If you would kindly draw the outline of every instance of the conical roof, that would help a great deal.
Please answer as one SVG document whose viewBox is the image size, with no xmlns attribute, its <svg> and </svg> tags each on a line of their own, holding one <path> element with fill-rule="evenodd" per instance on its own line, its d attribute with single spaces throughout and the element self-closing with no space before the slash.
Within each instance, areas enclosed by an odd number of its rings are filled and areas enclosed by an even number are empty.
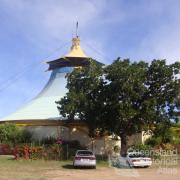
<svg viewBox="0 0 180 180">
<path fill-rule="evenodd" d="M 80 43 L 80 39 L 77 35 L 77 37 L 72 39 L 72 44 L 71 49 L 69 53 L 64 56 L 67 57 L 77 57 L 84 58 L 88 58 L 88 56 L 86 56 L 86 55 L 81 48 Z"/>
<path fill-rule="evenodd" d="M 69 53 L 62 57 L 58 59 L 56 59 L 52 61 L 48 61 L 47 64 L 49 64 L 49 66 L 48 70 L 52 70 L 57 68 L 68 67 L 85 66 L 89 64 L 89 58 L 83 51 L 80 45 L 80 39 L 78 36 L 72 39 L 72 45 Z"/>
</svg>

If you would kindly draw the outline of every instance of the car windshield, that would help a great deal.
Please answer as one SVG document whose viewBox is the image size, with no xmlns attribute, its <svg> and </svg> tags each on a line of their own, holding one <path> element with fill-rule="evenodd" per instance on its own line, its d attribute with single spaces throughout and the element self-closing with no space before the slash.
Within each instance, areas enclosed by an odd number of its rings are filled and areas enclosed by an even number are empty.
<svg viewBox="0 0 180 180">
<path fill-rule="evenodd" d="M 90 151 L 79 151 L 78 150 L 77 155 L 88 156 L 90 156 L 94 154 Z"/>
<path fill-rule="evenodd" d="M 133 158 L 146 157 L 144 154 L 130 154 L 129 157 L 132 158 Z"/>
</svg>

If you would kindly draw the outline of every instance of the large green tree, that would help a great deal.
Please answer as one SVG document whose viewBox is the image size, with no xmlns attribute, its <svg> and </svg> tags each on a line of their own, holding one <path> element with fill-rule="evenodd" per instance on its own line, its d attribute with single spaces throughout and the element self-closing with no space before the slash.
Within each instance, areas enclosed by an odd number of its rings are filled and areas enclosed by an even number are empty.
<svg viewBox="0 0 180 180">
<path fill-rule="evenodd" d="M 72 120 L 77 119 L 84 121 L 87 125 L 89 129 L 89 136 L 93 138 L 95 135 L 97 128 L 99 127 L 101 114 L 100 109 L 102 109 L 102 106 L 103 102 L 100 95 L 101 91 L 100 89 L 103 87 L 103 78 L 102 76 L 103 72 L 102 65 L 97 63 L 94 60 L 90 59 L 90 64 L 91 65 L 80 68 L 75 68 L 73 72 L 69 74 L 67 74 L 67 87 L 69 91 L 68 92 L 65 97 L 63 97 L 60 101 L 56 102 L 58 104 L 58 108 L 61 115 L 62 115 L 68 119 Z"/>
<path fill-rule="evenodd" d="M 121 139 L 121 156 L 125 156 L 128 146 L 127 144 L 128 140 L 128 136 L 141 131 L 145 123 L 145 118 L 141 116 L 140 112 L 141 110 L 142 98 L 146 92 L 146 87 L 143 85 L 146 80 L 146 75 L 148 68 L 148 64 L 143 62 L 135 63 L 131 63 L 128 59 L 122 61 L 119 59 L 113 63 L 106 68 L 105 69 L 105 77 L 107 82 L 104 88 L 104 95 L 106 104 L 106 108 L 107 114 L 104 118 L 106 122 L 107 128 L 113 133 L 117 134 Z"/>
<path fill-rule="evenodd" d="M 174 112 L 177 111 L 179 96 L 179 84 L 178 75 L 180 66 L 178 62 L 171 65 L 166 64 L 165 60 L 154 60 L 149 64 L 142 61 L 140 62 L 131 62 L 127 59 L 123 60 L 118 59 L 110 65 L 104 68 L 92 62 L 90 66 L 79 69 L 75 69 L 72 73 L 68 75 L 68 80 L 67 87 L 69 90 L 65 97 L 58 102 L 59 106 L 58 107 L 61 114 L 69 119 L 73 119 L 77 118 L 86 122 L 89 128 L 90 135 L 93 136 L 97 131 L 103 134 L 105 132 L 113 133 L 121 137 L 121 155 L 125 157 L 128 147 L 127 143 L 128 139 L 128 136 L 143 130 L 154 130 L 156 126 L 163 123 L 170 124 L 170 120 L 173 118 L 177 119 Z"/>
<path fill-rule="evenodd" d="M 177 111 L 177 101 L 180 91 L 180 85 L 178 77 L 179 72 L 180 68 L 180 64 L 176 63 L 169 65 L 167 65 L 165 60 L 154 60 L 149 64 L 142 62 L 136 63 L 132 63 L 128 60 L 122 61 L 119 59 L 113 63 L 105 69 L 106 80 L 109 82 L 105 87 L 107 92 L 105 96 L 108 108 L 107 112 L 106 120 L 108 127 L 111 127 L 111 131 L 117 134 L 121 137 L 121 155 L 125 157 L 128 148 L 127 144 L 127 140 L 128 136 L 143 130 L 150 130 L 155 131 L 159 124 L 166 124 L 167 129 L 173 119 L 177 120 L 177 116 L 174 116 L 174 112 Z M 110 118 L 114 121 L 111 124 Z"/>
</svg>

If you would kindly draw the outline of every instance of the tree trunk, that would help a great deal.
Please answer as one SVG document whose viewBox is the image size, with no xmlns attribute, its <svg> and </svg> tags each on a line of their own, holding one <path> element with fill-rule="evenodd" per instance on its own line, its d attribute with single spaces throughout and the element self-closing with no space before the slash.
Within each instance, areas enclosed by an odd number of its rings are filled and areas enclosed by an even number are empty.
<svg viewBox="0 0 180 180">
<path fill-rule="evenodd" d="M 128 146 L 127 141 L 127 137 L 126 132 L 125 134 L 124 132 L 120 134 L 121 141 L 121 145 L 120 154 L 122 157 L 126 157 L 127 153 Z"/>
</svg>

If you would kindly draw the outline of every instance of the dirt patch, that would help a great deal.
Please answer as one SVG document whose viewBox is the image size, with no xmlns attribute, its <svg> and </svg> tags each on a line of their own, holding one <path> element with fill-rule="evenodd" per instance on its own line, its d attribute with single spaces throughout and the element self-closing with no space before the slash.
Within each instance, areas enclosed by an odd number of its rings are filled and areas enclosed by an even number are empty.
<svg viewBox="0 0 180 180">
<path fill-rule="evenodd" d="M 49 180 L 57 180 L 61 179 L 66 180 L 102 180 L 100 179 L 107 180 L 118 180 L 116 179 L 127 180 L 135 179 L 142 180 L 161 180 L 159 179 L 168 180 L 179 180 L 180 178 L 180 168 L 168 168 L 164 169 L 160 168 L 156 168 L 136 169 L 124 169 L 104 168 L 99 168 L 95 170 L 91 169 L 68 169 L 54 170 L 45 172 L 44 177 L 45 177 Z"/>
</svg>

